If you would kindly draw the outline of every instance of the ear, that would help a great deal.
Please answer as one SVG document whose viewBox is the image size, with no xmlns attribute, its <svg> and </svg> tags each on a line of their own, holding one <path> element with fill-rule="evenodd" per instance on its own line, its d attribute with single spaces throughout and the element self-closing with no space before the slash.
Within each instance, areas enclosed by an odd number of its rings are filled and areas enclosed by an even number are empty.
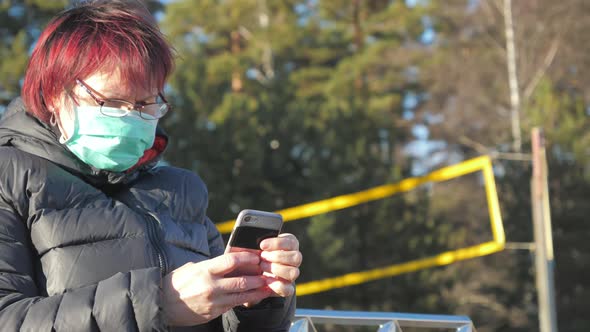
<svg viewBox="0 0 590 332">
<path fill-rule="evenodd" d="M 73 110 L 77 102 L 73 99 L 74 97 L 64 91 L 59 96 L 52 100 L 50 105 L 47 105 L 50 111 L 55 110 L 56 115 L 65 116 L 70 116 L 73 114 Z"/>
<path fill-rule="evenodd" d="M 45 104 L 48 110 L 49 111 L 57 115 L 63 107 L 63 102 L 65 95 L 65 93 L 63 93 L 58 96 L 45 101 Z"/>
</svg>

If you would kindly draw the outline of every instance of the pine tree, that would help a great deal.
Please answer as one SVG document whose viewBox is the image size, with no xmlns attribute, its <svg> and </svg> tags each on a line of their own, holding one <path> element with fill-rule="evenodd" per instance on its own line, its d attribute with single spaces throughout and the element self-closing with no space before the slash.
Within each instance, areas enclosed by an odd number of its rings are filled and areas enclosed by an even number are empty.
<svg viewBox="0 0 590 332">
<path fill-rule="evenodd" d="M 31 46 L 39 35 L 40 31 L 52 16 L 59 11 L 63 9 L 68 2 L 67 0 L 53 1 L 45 1 L 37 0 L 35 1 L 6 1 L 0 2 L 0 60 L 0 99 L 0 113 L 8 103 L 19 95 L 20 91 L 21 80 L 23 76 Z"/>
</svg>

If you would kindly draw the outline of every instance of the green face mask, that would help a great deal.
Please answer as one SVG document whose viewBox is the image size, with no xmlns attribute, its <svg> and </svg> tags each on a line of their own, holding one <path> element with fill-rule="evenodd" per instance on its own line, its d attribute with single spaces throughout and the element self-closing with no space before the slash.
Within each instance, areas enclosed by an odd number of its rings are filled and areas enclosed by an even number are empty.
<svg viewBox="0 0 590 332">
<path fill-rule="evenodd" d="M 84 162 L 98 169 L 120 172 L 128 169 L 135 165 L 147 149 L 153 145 L 155 138 L 155 132 L 158 121 L 142 119 L 137 111 L 132 111 L 124 117 L 113 117 L 102 114 L 99 106 L 78 106 L 74 108 L 75 118 L 74 132 L 69 139 L 65 140 L 60 139 L 60 143 L 65 144 L 68 149 Z M 114 114 L 123 112 L 118 109 L 108 108 L 107 111 Z"/>
</svg>

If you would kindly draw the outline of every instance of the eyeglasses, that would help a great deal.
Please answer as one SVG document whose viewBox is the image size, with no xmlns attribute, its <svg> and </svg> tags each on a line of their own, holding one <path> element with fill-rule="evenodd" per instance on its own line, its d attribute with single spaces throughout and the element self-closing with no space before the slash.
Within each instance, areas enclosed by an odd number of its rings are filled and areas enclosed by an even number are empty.
<svg viewBox="0 0 590 332">
<path fill-rule="evenodd" d="M 171 109 L 170 105 L 161 93 L 158 93 L 155 103 L 137 102 L 133 103 L 122 99 L 102 99 L 98 97 L 93 93 L 91 88 L 79 79 L 76 79 L 76 83 L 85 90 L 100 107 L 100 112 L 104 115 L 112 117 L 124 117 L 134 110 L 138 111 L 142 119 L 151 120 L 156 120 L 163 117 Z"/>
</svg>

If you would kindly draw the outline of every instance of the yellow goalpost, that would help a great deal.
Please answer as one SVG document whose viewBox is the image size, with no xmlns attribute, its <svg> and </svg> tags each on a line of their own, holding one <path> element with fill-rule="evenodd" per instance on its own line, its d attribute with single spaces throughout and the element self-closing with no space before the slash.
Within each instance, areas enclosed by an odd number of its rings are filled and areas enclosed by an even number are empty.
<svg viewBox="0 0 590 332">
<path fill-rule="evenodd" d="M 281 214 L 285 222 L 296 220 L 350 207 L 364 203 L 381 199 L 400 193 L 407 192 L 424 183 L 445 181 L 471 173 L 481 171 L 483 176 L 493 238 L 491 241 L 468 247 L 448 251 L 432 256 L 387 266 L 304 283 L 297 285 L 297 295 L 302 296 L 321 292 L 329 290 L 363 283 L 374 280 L 398 275 L 436 266 L 447 265 L 459 261 L 487 255 L 503 250 L 505 245 L 505 237 L 493 172 L 490 156 L 481 156 L 460 163 L 442 168 L 423 176 L 408 178 L 397 183 L 382 185 L 354 193 L 334 197 L 281 210 L 276 212 Z M 216 224 L 221 233 L 229 233 L 233 229 L 234 220 Z"/>
</svg>

